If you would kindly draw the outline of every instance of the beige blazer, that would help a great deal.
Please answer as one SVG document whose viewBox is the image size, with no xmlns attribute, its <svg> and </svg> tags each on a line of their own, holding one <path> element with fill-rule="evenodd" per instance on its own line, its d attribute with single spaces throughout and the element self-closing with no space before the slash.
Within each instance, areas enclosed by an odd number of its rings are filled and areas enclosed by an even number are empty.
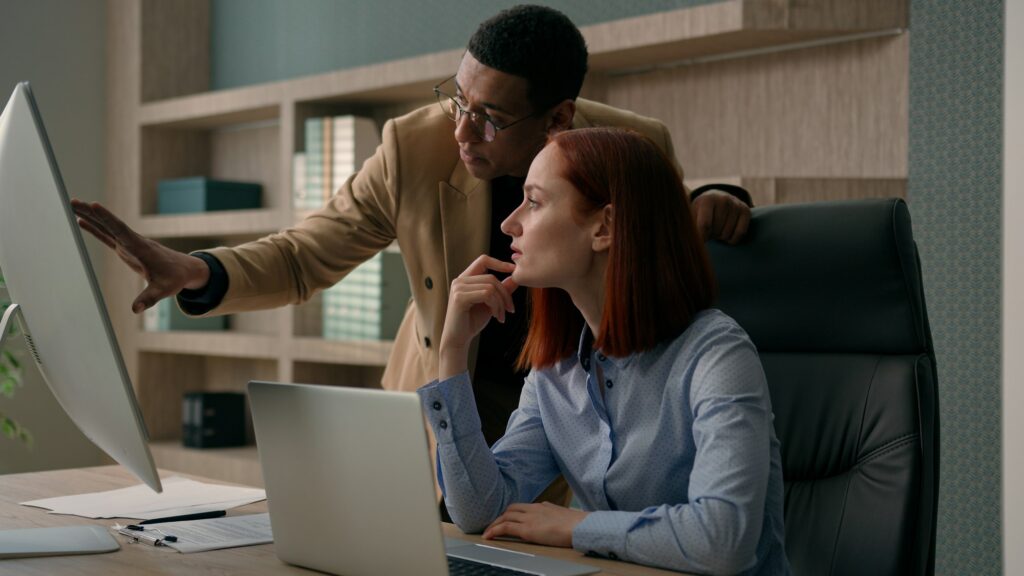
<svg viewBox="0 0 1024 576">
<path fill-rule="evenodd" d="M 398 239 L 413 295 L 398 333 L 382 382 L 384 389 L 412 391 L 438 377 L 438 351 L 451 281 L 489 247 L 491 198 L 490 183 L 473 177 L 460 160 L 452 122 L 437 105 L 428 105 L 385 124 L 380 148 L 338 191 L 328 204 L 295 227 L 242 246 L 209 250 L 226 267 L 230 284 L 222 303 L 208 314 L 216 315 L 302 303 L 319 291 L 335 284 L 358 265 Z M 670 158 L 675 159 L 671 139 L 665 126 L 656 120 L 580 99 L 572 127 L 605 126 L 629 127 L 646 135 L 662 146 Z"/>
</svg>

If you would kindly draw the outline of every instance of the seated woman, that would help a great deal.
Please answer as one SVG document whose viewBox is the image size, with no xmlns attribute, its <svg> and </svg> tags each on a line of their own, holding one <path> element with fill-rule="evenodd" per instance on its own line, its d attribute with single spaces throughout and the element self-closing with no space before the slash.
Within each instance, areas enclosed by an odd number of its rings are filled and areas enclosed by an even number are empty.
<svg viewBox="0 0 1024 576">
<path fill-rule="evenodd" d="M 524 201 L 500 227 L 512 238 L 513 264 L 482 255 L 453 282 L 440 350 L 439 379 L 418 391 L 438 444 L 439 479 L 451 517 L 465 532 L 483 532 L 484 538 L 511 537 L 639 563 L 704 574 L 789 574 L 783 543 L 783 479 L 769 393 L 758 355 L 748 336 L 731 318 L 711 307 L 716 288 L 709 260 L 691 216 L 678 172 L 654 143 L 631 131 L 597 128 L 564 132 L 554 136 L 532 163 L 524 188 Z M 493 317 L 501 322 L 514 310 L 511 294 L 519 286 L 531 287 L 530 325 L 520 362 L 532 368 L 503 438 L 489 449 L 481 432 L 466 364 L 471 341 Z M 582 505 L 582 510 L 530 503 L 561 473 Z M 501 281 L 487 271 L 512 274 Z"/>
</svg>

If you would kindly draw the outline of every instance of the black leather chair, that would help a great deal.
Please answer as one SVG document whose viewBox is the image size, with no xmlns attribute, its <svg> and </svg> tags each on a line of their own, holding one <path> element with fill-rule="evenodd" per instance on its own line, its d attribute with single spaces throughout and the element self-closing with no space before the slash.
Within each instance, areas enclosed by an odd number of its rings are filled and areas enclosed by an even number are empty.
<svg viewBox="0 0 1024 576">
<path fill-rule="evenodd" d="M 939 425 L 936 364 L 924 300 L 919 262 L 906 203 L 893 199 L 774 206 L 755 209 L 748 238 L 736 247 L 711 242 L 709 246 L 720 285 L 719 307 L 737 320 L 749 333 L 760 352 L 772 396 L 776 431 L 781 441 L 785 488 L 786 550 L 796 576 L 857 575 L 933 575 L 939 469 Z"/>
</svg>

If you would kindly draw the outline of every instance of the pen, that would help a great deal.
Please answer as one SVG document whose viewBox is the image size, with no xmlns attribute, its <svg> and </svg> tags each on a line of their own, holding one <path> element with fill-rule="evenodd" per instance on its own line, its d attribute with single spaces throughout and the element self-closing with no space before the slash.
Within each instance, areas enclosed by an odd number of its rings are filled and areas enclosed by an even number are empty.
<svg viewBox="0 0 1024 576">
<path fill-rule="evenodd" d="M 170 522 L 205 519 L 221 517 L 226 515 L 226 511 L 222 510 L 218 510 L 216 511 L 210 511 L 174 516 L 151 519 L 139 522 L 138 525 L 143 525 Z"/>
<path fill-rule="evenodd" d="M 154 546 L 165 546 L 164 542 L 177 542 L 177 537 L 164 534 L 158 530 L 154 531 L 146 531 L 143 527 L 135 525 L 130 526 L 118 529 L 118 532 L 129 537 L 134 541 L 148 544 Z"/>
</svg>

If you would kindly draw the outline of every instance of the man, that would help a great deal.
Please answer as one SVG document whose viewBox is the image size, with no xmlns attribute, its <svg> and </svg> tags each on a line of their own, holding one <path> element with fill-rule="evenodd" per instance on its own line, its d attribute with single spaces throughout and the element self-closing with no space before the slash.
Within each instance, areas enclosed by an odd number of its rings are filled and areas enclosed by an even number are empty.
<svg viewBox="0 0 1024 576">
<path fill-rule="evenodd" d="M 511 240 L 500 232 L 499 225 L 522 200 L 522 183 L 531 162 L 550 134 L 576 127 L 607 125 L 631 128 L 647 135 L 675 159 L 668 130 L 655 120 L 577 98 L 587 69 L 587 50 L 581 34 L 568 18 L 551 8 L 519 5 L 483 22 L 472 37 L 456 74 L 435 88 L 439 102 L 385 123 L 380 148 L 322 209 L 293 228 L 243 246 L 182 254 L 138 235 L 99 205 L 74 202 L 81 226 L 116 251 L 127 264 L 146 278 L 148 284 L 132 305 L 137 314 L 164 298 L 175 294 L 182 309 L 192 315 L 223 314 L 299 303 L 342 279 L 350 270 L 398 239 L 413 293 L 381 383 L 385 389 L 413 390 L 437 377 L 437 348 L 446 313 L 449 283 L 483 252 L 508 262 Z M 477 341 L 473 386 L 488 443 L 498 439 L 518 401 L 524 378 L 512 368 L 520 346 L 522 317 L 503 324 L 491 323 Z M 693 200 L 697 223 L 706 236 L 734 243 L 745 234 L 750 210 L 738 197 L 711 190 Z M 516 310 L 525 310 L 525 291 L 517 291 Z"/>
</svg>

